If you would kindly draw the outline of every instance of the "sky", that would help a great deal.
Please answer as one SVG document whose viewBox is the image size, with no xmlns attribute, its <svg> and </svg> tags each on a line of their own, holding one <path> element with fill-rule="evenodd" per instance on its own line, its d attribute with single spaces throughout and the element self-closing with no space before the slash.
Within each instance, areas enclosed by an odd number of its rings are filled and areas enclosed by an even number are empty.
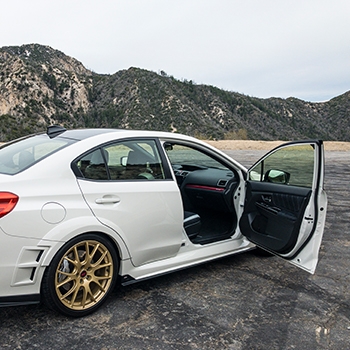
<svg viewBox="0 0 350 350">
<path fill-rule="evenodd" d="M 36 43 L 49 46 L 77 59 L 87 68 L 97 73 L 112 74 L 120 70 L 136 67 L 156 72 L 164 71 L 169 75 L 181 80 L 191 80 L 197 84 L 213 85 L 226 90 L 260 98 L 277 97 L 285 98 L 294 97 L 307 101 L 318 102 L 326 101 L 350 90 L 350 0 L 50 0 L 1 0 L 0 47 Z"/>
</svg>

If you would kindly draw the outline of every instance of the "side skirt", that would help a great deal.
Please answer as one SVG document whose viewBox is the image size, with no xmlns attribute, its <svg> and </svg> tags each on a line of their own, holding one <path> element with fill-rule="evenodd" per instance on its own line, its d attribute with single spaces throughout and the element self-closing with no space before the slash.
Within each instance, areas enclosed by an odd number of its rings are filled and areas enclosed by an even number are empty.
<svg viewBox="0 0 350 350">
<path fill-rule="evenodd" d="M 36 304 L 40 303 L 40 294 L 32 294 L 28 295 L 10 296 L 0 297 L 0 307 L 18 306 Z"/>
<path fill-rule="evenodd" d="M 162 268 L 164 269 L 158 268 L 157 270 L 153 269 L 148 270 L 146 266 L 142 266 L 139 268 L 131 267 L 130 261 L 126 261 L 130 265 L 124 270 L 132 272 L 129 274 L 127 273 L 119 276 L 121 285 L 125 286 L 136 283 L 168 274 L 182 270 L 200 265 L 206 263 L 221 259 L 233 255 L 238 254 L 249 251 L 249 250 L 256 249 L 255 245 L 248 243 L 237 251 L 233 251 L 223 252 L 222 254 L 203 259 L 201 259 L 196 262 L 186 262 L 177 266 L 168 267 Z M 133 272 L 135 272 L 144 269 L 142 268 L 146 268 L 144 272 L 139 274 L 139 276 L 132 276 Z M 158 262 L 149 264 L 155 264 Z"/>
</svg>

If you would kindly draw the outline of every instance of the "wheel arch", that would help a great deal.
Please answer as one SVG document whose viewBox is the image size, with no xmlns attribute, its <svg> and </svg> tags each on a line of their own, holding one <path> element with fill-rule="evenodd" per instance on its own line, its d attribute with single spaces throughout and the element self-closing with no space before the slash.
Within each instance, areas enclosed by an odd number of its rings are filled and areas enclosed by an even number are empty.
<svg viewBox="0 0 350 350">
<path fill-rule="evenodd" d="M 130 258 L 129 250 L 128 249 L 123 238 L 113 230 L 106 226 L 100 224 L 96 224 L 95 220 L 91 221 L 91 217 L 87 217 L 82 227 L 80 219 L 78 223 L 69 221 L 57 226 L 45 235 L 39 243 L 38 246 L 47 247 L 47 252 L 42 261 L 42 266 L 49 266 L 52 260 L 61 248 L 68 242 L 76 237 L 88 234 L 96 234 L 108 239 L 114 247 L 120 261 L 125 260 Z"/>
</svg>

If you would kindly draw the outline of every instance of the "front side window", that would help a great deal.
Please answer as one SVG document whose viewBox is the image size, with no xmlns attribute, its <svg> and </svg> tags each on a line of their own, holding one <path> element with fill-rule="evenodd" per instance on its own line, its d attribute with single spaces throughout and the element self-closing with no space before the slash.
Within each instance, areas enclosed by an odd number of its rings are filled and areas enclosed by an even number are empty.
<svg viewBox="0 0 350 350">
<path fill-rule="evenodd" d="M 214 168 L 219 169 L 228 170 L 227 167 L 212 157 L 198 150 L 191 147 L 185 145 L 175 144 L 165 144 L 165 148 L 170 161 L 173 166 L 180 165 L 184 168 L 191 170 L 192 169 L 194 170 L 204 168 Z"/>
<path fill-rule="evenodd" d="M 249 172 L 249 180 L 269 182 L 281 184 L 311 188 L 313 183 L 314 169 L 315 149 L 312 144 L 300 144 L 298 145 L 292 145 L 279 149 L 275 152 L 269 155 L 252 168 Z"/>
<path fill-rule="evenodd" d="M 45 134 L 38 135 L 19 140 L 12 143 L 6 144 L 0 149 L 0 173 L 5 174 L 13 175 L 22 171 L 28 168 L 42 159 L 75 142 L 74 140 L 62 138 L 50 138 Z"/>
<path fill-rule="evenodd" d="M 162 162 L 158 152 L 157 146 L 155 140 L 133 140 L 131 141 L 122 141 L 115 143 L 106 145 L 100 148 L 93 150 L 76 161 L 77 166 L 84 178 L 95 180 L 150 180 L 165 179 L 165 175 Z"/>
</svg>

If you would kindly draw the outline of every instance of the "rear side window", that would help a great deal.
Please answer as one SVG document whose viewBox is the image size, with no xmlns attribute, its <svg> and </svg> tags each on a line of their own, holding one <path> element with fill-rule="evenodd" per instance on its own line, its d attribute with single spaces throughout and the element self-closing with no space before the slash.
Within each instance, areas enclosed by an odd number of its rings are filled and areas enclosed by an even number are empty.
<svg viewBox="0 0 350 350">
<path fill-rule="evenodd" d="M 157 146 L 155 140 L 140 140 L 121 141 L 107 145 L 92 151 L 80 158 L 75 163 L 81 174 L 85 179 L 96 180 L 161 180 L 166 178 L 161 158 L 158 152 Z"/>
<path fill-rule="evenodd" d="M 75 140 L 60 138 L 54 138 L 50 139 L 48 136 L 43 134 L 43 135 L 32 136 L 28 138 L 19 140 L 5 145 L 0 148 L 0 173 L 4 174 L 13 175 L 22 171 L 28 168 L 42 159 L 75 142 Z"/>
</svg>

